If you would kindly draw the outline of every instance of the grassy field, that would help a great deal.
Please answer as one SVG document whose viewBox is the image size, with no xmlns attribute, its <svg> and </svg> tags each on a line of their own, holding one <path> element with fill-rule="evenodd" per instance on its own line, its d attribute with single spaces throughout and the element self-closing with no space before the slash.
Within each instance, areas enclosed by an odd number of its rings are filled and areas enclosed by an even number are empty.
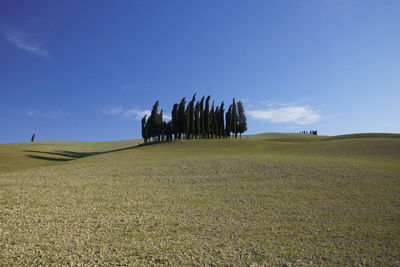
<svg viewBox="0 0 400 267">
<path fill-rule="evenodd" d="M 182 141 L 142 146 L 138 140 L 99 143 L 55 142 L 20 143 L 0 145 L 0 265 L 135 265 L 365 265 L 400 266 L 400 135 L 350 135 L 330 137 L 275 133 L 250 136 L 244 136 L 242 140 L 204 140 Z"/>
</svg>

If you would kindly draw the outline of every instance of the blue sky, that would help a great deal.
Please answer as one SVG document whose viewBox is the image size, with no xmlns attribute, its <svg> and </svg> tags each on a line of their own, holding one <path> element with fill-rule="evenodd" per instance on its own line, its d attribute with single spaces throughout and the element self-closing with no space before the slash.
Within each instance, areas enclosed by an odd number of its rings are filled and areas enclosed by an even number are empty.
<svg viewBox="0 0 400 267">
<path fill-rule="evenodd" d="M 219 105 L 222 100 L 229 104 L 233 97 L 244 102 L 248 121 L 248 133 L 278 132 L 297 132 L 301 130 L 317 129 L 320 134 L 330 135 L 360 132 L 400 132 L 400 1 L 338 0 L 290 1 L 99 1 L 9 1 L 0 2 L 0 143 L 21 142 L 28 141 L 34 132 L 39 140 L 61 140 L 98 141 L 140 138 L 140 117 L 158 100 L 165 113 L 170 113 L 172 105 L 183 97 L 190 98 L 195 92 L 199 96 L 211 95 Z"/>
</svg>

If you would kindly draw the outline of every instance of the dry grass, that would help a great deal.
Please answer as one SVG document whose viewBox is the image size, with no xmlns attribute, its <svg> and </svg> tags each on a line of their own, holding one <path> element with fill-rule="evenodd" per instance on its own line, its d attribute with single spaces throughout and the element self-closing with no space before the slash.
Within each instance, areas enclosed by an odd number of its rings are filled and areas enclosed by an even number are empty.
<svg viewBox="0 0 400 267">
<path fill-rule="evenodd" d="M 231 140 L 183 141 L 133 148 L 110 153 L 97 153 L 129 147 L 137 141 L 116 144 L 104 143 L 91 144 L 63 143 L 40 149 L 45 152 L 66 151 L 82 153 L 85 157 L 71 157 L 35 152 L 46 157 L 74 159 L 69 161 L 54 161 L 28 157 L 33 152 L 25 152 L 27 144 L 6 145 L 8 150 L 31 162 L 20 169 L 4 169 L 0 175 L 0 262 L 5 265 L 64 265 L 68 264 L 109 265 L 230 265 L 359 265 L 400 265 L 400 138 L 372 138 L 303 142 L 296 142 L 291 135 L 287 142 L 280 140 Z M 5 166 L 6 158 L 2 158 L 1 166 Z M 0 152 L 4 153 L 4 145 L 0 145 Z"/>
</svg>

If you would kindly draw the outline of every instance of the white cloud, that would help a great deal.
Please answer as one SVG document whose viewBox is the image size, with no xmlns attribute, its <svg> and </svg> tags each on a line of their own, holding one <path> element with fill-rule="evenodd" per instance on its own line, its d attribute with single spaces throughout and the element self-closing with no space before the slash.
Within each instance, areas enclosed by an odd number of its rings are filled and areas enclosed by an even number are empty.
<svg viewBox="0 0 400 267">
<path fill-rule="evenodd" d="M 168 121 L 172 120 L 172 117 L 168 115 L 164 114 L 163 115 L 163 120 L 167 120 Z"/>
<path fill-rule="evenodd" d="M 137 120 L 141 120 L 146 114 L 148 118 L 151 114 L 151 110 L 143 110 L 135 108 L 129 109 L 125 109 L 121 106 L 111 106 L 102 110 L 103 113 L 109 115 L 120 115 L 123 117 L 128 118 L 133 117 Z M 163 119 L 167 121 L 173 119 L 168 114 L 163 113 Z"/>
<path fill-rule="evenodd" d="M 51 111 L 40 111 L 32 109 L 28 109 L 30 110 L 26 110 L 25 115 L 31 117 L 42 118 L 51 119 L 64 118 L 68 116 L 68 114 L 63 112 L 59 110 Z"/>
<path fill-rule="evenodd" d="M 24 34 L 22 34 L 14 32 L 7 32 L 6 35 L 6 39 L 11 43 L 20 49 L 27 51 L 34 54 L 42 56 L 46 58 L 49 58 L 50 56 L 49 52 L 40 45 L 42 44 L 35 42 L 26 40 Z"/>
<path fill-rule="evenodd" d="M 321 115 L 307 106 L 302 106 L 296 105 L 298 106 L 290 106 L 264 109 L 247 111 L 247 114 L 253 118 L 274 123 L 292 123 L 300 125 L 304 125 L 309 124 L 316 122 L 321 119 Z"/>
<path fill-rule="evenodd" d="M 115 107 L 108 107 L 104 109 L 103 108 L 103 113 L 111 115 L 115 115 L 119 114 L 123 112 L 123 107 L 119 106 Z"/>
<path fill-rule="evenodd" d="M 136 116 L 135 117 L 136 120 L 141 120 L 146 114 L 148 118 L 149 117 L 152 111 L 148 110 L 130 109 L 125 111 L 124 111 L 123 115 L 126 117 Z"/>
</svg>

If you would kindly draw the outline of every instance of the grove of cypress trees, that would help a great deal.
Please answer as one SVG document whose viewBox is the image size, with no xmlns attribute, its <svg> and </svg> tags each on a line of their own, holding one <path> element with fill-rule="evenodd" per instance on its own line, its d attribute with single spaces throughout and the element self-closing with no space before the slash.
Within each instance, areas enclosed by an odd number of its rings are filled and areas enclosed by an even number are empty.
<svg viewBox="0 0 400 267">
<path fill-rule="evenodd" d="M 196 102 L 196 94 L 194 94 L 191 100 L 186 107 L 186 100 L 185 96 L 179 103 L 174 103 L 171 113 L 171 121 L 167 122 L 163 120 L 163 109 L 158 114 L 159 101 L 157 100 L 153 106 L 150 116 L 145 115 L 141 120 L 142 132 L 142 136 L 145 143 L 152 139 L 155 140 L 158 136 L 158 141 L 169 141 L 174 139 L 182 139 L 183 134 L 185 139 L 211 138 L 219 138 L 230 137 L 233 132 L 233 138 L 237 138 L 238 133 L 240 133 L 240 139 L 243 132 L 247 131 L 247 123 L 242 101 L 235 102 L 235 98 L 233 98 L 233 102 L 229 107 L 226 114 L 224 108 L 224 102 L 222 101 L 220 106 L 215 106 L 214 100 L 210 110 L 210 96 L 201 98 L 201 100 Z M 316 131 L 310 131 L 310 134 L 317 134 Z"/>
</svg>

